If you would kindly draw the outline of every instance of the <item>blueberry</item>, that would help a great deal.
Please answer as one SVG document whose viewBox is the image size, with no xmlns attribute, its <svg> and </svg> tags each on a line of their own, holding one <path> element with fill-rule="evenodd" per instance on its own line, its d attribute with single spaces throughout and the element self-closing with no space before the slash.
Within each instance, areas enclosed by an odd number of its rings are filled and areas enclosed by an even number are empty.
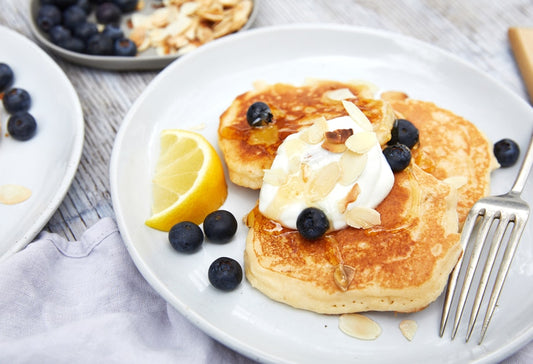
<svg viewBox="0 0 533 364">
<path fill-rule="evenodd" d="M 89 38 L 88 42 L 87 40 L 86 51 L 87 53 L 93 55 L 113 55 L 113 41 L 110 37 L 106 36 L 101 33 L 98 33 Z"/>
<path fill-rule="evenodd" d="M 67 50 L 75 52 L 81 53 L 85 52 L 85 44 L 81 39 L 73 37 L 68 37 L 70 38 L 65 39 L 58 43 L 59 46 Z"/>
<path fill-rule="evenodd" d="M 119 7 L 112 3 L 107 2 L 98 6 L 95 13 L 96 18 L 98 23 L 105 24 L 119 24 L 122 14 L 122 13 Z"/>
<path fill-rule="evenodd" d="M 114 55 L 121 56 L 135 56 L 137 53 L 137 48 L 134 42 L 127 38 L 120 38 L 114 41 Z"/>
<path fill-rule="evenodd" d="M 78 26 L 83 23 L 87 22 L 87 15 L 83 9 L 77 5 L 73 5 L 64 10 L 63 15 L 63 25 L 73 31 Z"/>
<path fill-rule="evenodd" d="M 303 210 L 298 216 L 296 224 L 299 232 L 305 239 L 311 240 L 315 240 L 321 237 L 326 233 L 329 228 L 329 221 L 327 217 L 323 211 L 317 208 L 313 207 L 308 207 Z"/>
<path fill-rule="evenodd" d="M 187 221 L 183 221 L 173 226 L 170 230 L 168 234 L 168 239 L 172 247 L 176 250 L 183 253 L 190 253 L 194 252 L 199 249 L 203 241 L 204 237 L 203 233 L 199 226 L 192 222 Z"/>
<path fill-rule="evenodd" d="M 83 9 L 88 16 L 90 14 L 92 9 L 91 2 L 90 0 L 78 0 L 75 2 L 75 6 L 76 5 Z"/>
<path fill-rule="evenodd" d="M 399 172 L 403 170 L 410 164 L 411 158 L 411 153 L 410 149 L 406 146 L 398 143 L 399 144 L 389 145 L 382 151 L 393 172 Z"/>
<path fill-rule="evenodd" d="M 102 34 L 109 37 L 114 41 L 116 41 L 116 40 L 124 37 L 124 32 L 118 26 L 111 24 L 106 24 L 102 32 Z"/>
<path fill-rule="evenodd" d="M 51 5 L 44 5 L 39 8 L 37 16 L 37 24 L 42 31 L 48 33 L 52 27 L 61 23 L 62 19 L 62 15 L 61 11 L 57 6 Z"/>
<path fill-rule="evenodd" d="M 54 4 L 60 8 L 63 9 L 65 9 L 77 3 L 77 0 L 54 0 Z"/>
<path fill-rule="evenodd" d="M 3 105 L 7 112 L 11 114 L 28 111 L 31 105 L 31 98 L 28 92 L 21 88 L 12 88 L 5 93 L 3 99 Z"/>
<path fill-rule="evenodd" d="M 211 241 L 215 243 L 222 244 L 228 242 L 235 235 L 237 228 L 237 221 L 232 213 L 228 211 L 224 210 L 218 210 L 213 212 L 206 216 L 203 223 L 204 232 L 207 238 Z"/>
<path fill-rule="evenodd" d="M 95 23 L 87 21 L 77 25 L 74 29 L 74 36 L 86 42 L 89 38 L 98 33 L 98 29 Z"/>
<path fill-rule="evenodd" d="M 391 131 L 391 138 L 388 144 L 393 145 L 398 143 L 406 145 L 409 148 L 413 148 L 419 141 L 419 132 L 417 128 L 409 121 L 405 119 L 396 119 L 394 122 L 393 127 Z"/>
<path fill-rule="evenodd" d="M 509 167 L 515 164 L 519 157 L 520 151 L 518 144 L 514 141 L 510 139 L 506 138 L 495 143 L 493 148 L 494 154 L 497 160 L 501 167 Z"/>
<path fill-rule="evenodd" d="M 36 131 L 37 125 L 35 120 L 33 116 L 27 112 L 19 112 L 21 113 L 16 113 L 10 116 L 7 123 L 7 129 L 9 134 L 15 139 L 21 141 L 25 141 L 31 139 L 34 135 Z"/>
<path fill-rule="evenodd" d="M 208 278 L 211 284 L 216 288 L 225 291 L 230 291 L 236 288 L 241 283 L 243 276 L 243 272 L 239 263 L 234 259 L 227 257 L 220 257 L 211 264 L 208 270 Z"/>
<path fill-rule="evenodd" d="M 138 0 L 112 0 L 110 1 L 118 7 L 119 7 L 122 12 L 125 13 L 134 12 L 132 11 L 136 10 L 138 4 Z"/>
<path fill-rule="evenodd" d="M 14 78 L 14 74 L 11 68 L 8 64 L 4 63 L 0 63 L 0 92 L 2 92 L 7 89 L 13 84 Z"/>
<path fill-rule="evenodd" d="M 64 41 L 72 36 L 72 34 L 70 30 L 62 25 L 57 25 L 53 27 L 52 27 L 48 33 L 50 38 L 51 42 L 57 45 Z"/>
<path fill-rule="evenodd" d="M 273 117 L 270 108 L 266 103 L 262 102 L 255 102 L 248 108 L 246 116 L 248 124 L 253 127 L 257 127 L 265 125 L 271 122 Z"/>
</svg>

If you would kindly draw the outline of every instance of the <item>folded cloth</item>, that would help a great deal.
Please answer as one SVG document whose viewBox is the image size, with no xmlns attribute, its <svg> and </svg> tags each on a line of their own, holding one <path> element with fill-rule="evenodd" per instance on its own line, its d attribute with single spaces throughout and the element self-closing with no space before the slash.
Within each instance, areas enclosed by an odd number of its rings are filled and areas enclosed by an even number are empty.
<svg viewBox="0 0 533 364">
<path fill-rule="evenodd" d="M 110 218 L 104 218 L 86 231 L 79 241 L 69 242 L 58 235 L 45 232 L 41 233 L 33 243 L 0 264 L 0 363 L 211 363 L 237 363 L 248 364 L 253 362 L 210 338 L 192 324 L 158 295 L 144 279 L 133 264 L 126 250 L 114 221 Z"/>
</svg>

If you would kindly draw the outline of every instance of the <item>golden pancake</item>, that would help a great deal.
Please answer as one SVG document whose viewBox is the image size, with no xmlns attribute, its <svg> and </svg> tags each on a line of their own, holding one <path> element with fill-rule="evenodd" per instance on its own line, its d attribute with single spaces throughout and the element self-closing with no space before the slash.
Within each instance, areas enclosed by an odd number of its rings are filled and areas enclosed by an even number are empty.
<svg viewBox="0 0 533 364">
<path fill-rule="evenodd" d="M 397 114 L 413 123 L 419 130 L 420 141 L 418 146 L 412 149 L 413 160 L 425 171 L 431 174 L 440 180 L 449 182 L 458 188 L 458 213 L 460 226 L 464 221 L 469 210 L 476 201 L 490 193 L 490 172 L 499 166 L 492 152 L 492 144 L 483 133 L 474 124 L 463 118 L 430 102 L 415 100 L 400 92 L 390 92 L 382 95 L 391 105 Z"/>
<path fill-rule="evenodd" d="M 256 207 L 249 215 L 247 221 L 249 228 L 244 257 L 246 277 L 253 286 L 272 299 L 299 308 L 327 314 L 336 314 L 374 310 L 381 311 L 413 312 L 423 309 L 440 295 L 461 252 L 458 230 L 456 208 L 457 196 L 455 188 L 425 172 L 414 163 L 405 170 L 395 174 L 395 183 L 390 193 L 376 209 L 381 214 L 381 224 L 368 229 L 357 229 L 349 227 L 335 232 L 331 232 L 316 241 L 305 240 L 297 231 L 285 228 L 278 223 L 263 216 Z"/>
<path fill-rule="evenodd" d="M 257 189 L 261 187 L 264 171 L 270 167 L 280 144 L 287 136 L 310 124 L 320 116 L 330 119 L 348 114 L 333 91 L 347 89 L 353 95 L 345 99 L 356 104 L 371 122 L 380 142 L 384 145 L 390 138 L 390 131 L 395 118 L 391 107 L 382 100 L 372 98 L 373 89 L 369 84 L 318 80 L 309 80 L 302 87 L 280 83 L 269 85 L 262 84 L 256 85 L 255 89 L 238 96 L 221 116 L 218 132 L 219 144 L 228 167 L 230 179 L 237 185 Z M 247 122 L 246 113 L 250 105 L 258 101 L 265 102 L 270 108 L 273 115 L 273 122 L 264 127 L 251 127 Z"/>
</svg>

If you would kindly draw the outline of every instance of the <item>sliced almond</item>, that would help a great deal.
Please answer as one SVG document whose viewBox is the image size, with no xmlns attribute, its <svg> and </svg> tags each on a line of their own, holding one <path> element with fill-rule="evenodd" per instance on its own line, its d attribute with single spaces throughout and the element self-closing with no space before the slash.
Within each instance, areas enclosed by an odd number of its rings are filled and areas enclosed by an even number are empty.
<svg viewBox="0 0 533 364">
<path fill-rule="evenodd" d="M 285 183 L 286 183 L 288 177 L 284 170 L 278 168 L 276 169 L 269 169 L 264 171 L 264 175 L 263 182 L 275 186 L 280 186 Z"/>
<path fill-rule="evenodd" d="M 342 103 L 345 109 L 348 113 L 349 115 L 363 130 L 368 131 L 372 131 L 373 129 L 372 125 L 366 116 L 354 103 L 343 100 L 342 99 Z"/>
<path fill-rule="evenodd" d="M 307 143 L 312 144 L 318 144 L 324 139 L 324 135 L 327 130 L 327 122 L 325 117 L 320 117 L 312 121 L 312 125 L 302 131 L 300 135 L 300 138 Z"/>
<path fill-rule="evenodd" d="M 20 185 L 10 184 L 0 185 L 0 203 L 3 204 L 11 205 L 20 203 L 26 200 L 31 197 L 32 193 L 30 189 Z"/>
<path fill-rule="evenodd" d="M 312 203 L 321 200 L 331 192 L 335 186 L 340 176 L 340 168 L 338 162 L 332 162 L 312 174 L 305 186 L 305 195 L 308 202 Z"/>
<path fill-rule="evenodd" d="M 373 209 L 365 207 L 358 206 L 354 206 L 346 212 L 346 221 L 349 226 L 356 228 L 360 228 L 364 229 L 369 228 L 373 226 L 380 225 L 381 221 L 379 212 Z"/>
<path fill-rule="evenodd" d="M 348 138 L 353 135 L 353 129 L 337 129 L 333 131 L 325 131 L 325 140 L 321 146 L 324 149 L 334 153 L 343 153 L 346 149 L 345 143 Z"/>
<path fill-rule="evenodd" d="M 341 199 L 338 203 L 338 208 L 341 213 L 344 214 L 349 204 L 356 201 L 360 193 L 360 188 L 358 184 L 356 183 L 347 194 L 344 199 Z"/>
<path fill-rule="evenodd" d="M 328 142 L 326 139 L 322 144 L 321 146 L 323 149 L 333 153 L 342 153 L 346 151 L 347 149 L 346 145 L 344 144 L 340 144 Z"/>
<path fill-rule="evenodd" d="M 366 153 L 372 148 L 378 144 L 378 141 L 375 133 L 366 131 L 364 132 L 360 132 L 353 135 L 348 138 L 345 143 L 348 149 L 356 153 Z"/>
<path fill-rule="evenodd" d="M 334 280 L 339 289 L 343 291 L 347 291 L 351 282 L 352 282 L 355 275 L 355 268 L 341 263 L 334 268 L 333 274 Z"/>
<path fill-rule="evenodd" d="M 283 145 L 285 152 L 287 155 L 288 159 L 290 159 L 295 156 L 300 156 L 302 153 L 305 147 L 305 143 L 302 139 L 298 138 L 289 138 L 291 139 L 286 139 Z"/>
<path fill-rule="evenodd" d="M 339 162 L 341 170 L 341 177 L 339 181 L 340 184 L 346 186 L 354 183 L 364 170 L 366 166 L 368 159 L 368 154 L 361 154 L 357 153 L 347 150 L 340 158 Z"/>
<path fill-rule="evenodd" d="M 382 331 L 380 326 L 374 321 L 366 316 L 359 314 L 342 314 L 339 318 L 339 327 L 341 331 L 350 336 L 363 340 L 374 340 L 380 336 Z"/>
<path fill-rule="evenodd" d="M 342 89 L 331 90 L 324 93 L 324 97 L 325 97 L 331 100 L 338 101 L 355 98 L 356 96 L 352 93 L 350 89 L 346 88 L 342 88 Z"/>
<path fill-rule="evenodd" d="M 418 326 L 416 321 L 405 319 L 407 320 L 402 320 L 399 325 L 400 330 L 403 335 L 407 340 L 412 341 L 417 330 Z"/>
</svg>

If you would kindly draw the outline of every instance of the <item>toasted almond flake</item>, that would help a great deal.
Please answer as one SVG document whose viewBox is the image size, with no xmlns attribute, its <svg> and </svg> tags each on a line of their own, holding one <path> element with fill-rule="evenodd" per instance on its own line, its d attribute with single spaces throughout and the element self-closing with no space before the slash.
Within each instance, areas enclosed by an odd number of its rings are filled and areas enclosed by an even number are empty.
<svg viewBox="0 0 533 364">
<path fill-rule="evenodd" d="M 405 319 L 407 320 L 402 320 L 399 325 L 400 330 L 403 335 L 407 340 L 412 341 L 417 330 L 418 326 L 416 321 Z"/>
<path fill-rule="evenodd" d="M 305 147 L 305 142 L 299 138 L 292 138 L 290 139 L 285 141 L 284 146 L 284 148 L 288 158 L 290 159 L 295 156 L 300 156 L 303 151 Z"/>
<path fill-rule="evenodd" d="M 355 275 L 355 268 L 341 263 L 335 267 L 333 272 L 334 280 L 339 289 L 343 291 L 347 291 L 351 282 L 352 282 Z"/>
<path fill-rule="evenodd" d="M 454 176 L 444 179 L 444 182 L 449 184 L 455 188 L 458 189 L 462 187 L 467 184 L 468 180 L 469 179 L 465 176 L 459 175 L 461 176 Z"/>
<path fill-rule="evenodd" d="M 315 172 L 309 179 L 305 186 L 305 195 L 308 202 L 312 203 L 321 200 L 331 192 L 335 186 L 340 176 L 340 168 L 338 162 L 332 162 Z"/>
<path fill-rule="evenodd" d="M 370 149 L 378 144 L 378 141 L 375 133 L 370 131 L 360 132 L 350 136 L 346 142 L 346 145 L 348 149 L 356 153 L 367 153 Z"/>
<path fill-rule="evenodd" d="M 342 103 L 345 109 L 348 113 L 349 115 L 363 130 L 368 131 L 372 131 L 373 129 L 372 125 L 366 116 L 354 103 L 343 100 L 342 99 Z"/>
<path fill-rule="evenodd" d="M 339 144 L 328 142 L 327 140 L 323 142 L 321 146 L 322 148 L 333 153 L 342 153 L 346 151 L 347 149 L 346 145 L 344 144 Z"/>
<path fill-rule="evenodd" d="M 302 131 L 300 135 L 300 138 L 307 143 L 312 144 L 317 144 L 324 139 L 324 135 L 327 130 L 327 122 L 325 117 L 320 117 L 312 121 L 312 125 Z"/>
<path fill-rule="evenodd" d="M 339 327 L 341 331 L 350 336 L 363 340 L 375 340 L 380 336 L 382 331 L 380 326 L 376 322 L 364 315 L 360 314 L 343 314 L 339 316 Z"/>
<path fill-rule="evenodd" d="M 360 228 L 364 229 L 372 227 L 381 223 L 380 216 L 379 212 L 373 209 L 365 207 L 358 206 L 354 206 L 346 212 L 346 221 L 349 226 L 356 228 Z"/>
<path fill-rule="evenodd" d="M 341 88 L 343 89 L 339 89 L 327 91 L 324 94 L 325 97 L 332 100 L 339 101 L 347 99 L 355 98 L 355 95 L 352 93 L 350 89 L 346 88 Z"/>
<path fill-rule="evenodd" d="M 21 203 L 31 197 L 32 191 L 28 188 L 20 185 L 10 184 L 0 185 L 0 203 L 10 205 Z"/>
<path fill-rule="evenodd" d="M 349 204 L 356 201 L 360 193 L 360 188 L 358 184 L 356 183 L 350 190 L 345 197 L 345 198 L 339 201 L 338 206 L 339 210 L 341 213 L 345 213 Z"/>
<path fill-rule="evenodd" d="M 364 170 L 366 166 L 368 160 L 368 156 L 366 153 L 364 154 L 355 153 L 349 150 L 345 151 L 339 161 L 340 166 L 341 170 L 341 176 L 339 182 L 342 185 L 346 186 L 352 184 L 361 174 Z"/>
<path fill-rule="evenodd" d="M 288 177 L 286 173 L 282 169 L 276 168 L 278 169 L 269 169 L 264 171 L 264 177 L 263 181 L 274 186 L 280 186 L 286 182 Z"/>
</svg>

